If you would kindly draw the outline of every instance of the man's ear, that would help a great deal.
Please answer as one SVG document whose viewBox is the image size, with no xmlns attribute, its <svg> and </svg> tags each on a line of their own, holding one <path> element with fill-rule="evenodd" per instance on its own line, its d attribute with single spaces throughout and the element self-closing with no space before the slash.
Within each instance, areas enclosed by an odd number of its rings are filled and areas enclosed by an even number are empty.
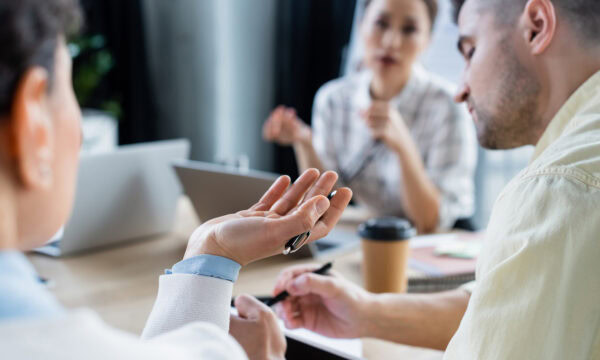
<svg viewBox="0 0 600 360">
<path fill-rule="evenodd" d="M 555 8 L 550 0 L 529 0 L 526 5 L 521 19 L 524 26 L 523 36 L 526 43 L 529 47 L 533 55 L 541 55 L 550 45 L 555 35 L 557 23 Z"/>
<path fill-rule="evenodd" d="M 13 100 L 10 123 L 12 128 L 12 152 L 18 173 L 18 178 L 24 187 L 31 188 L 49 188 L 53 181 L 52 165 L 53 155 L 53 126 L 47 98 L 48 78 L 48 72 L 40 67 L 31 67 L 22 77 L 17 87 Z"/>
</svg>

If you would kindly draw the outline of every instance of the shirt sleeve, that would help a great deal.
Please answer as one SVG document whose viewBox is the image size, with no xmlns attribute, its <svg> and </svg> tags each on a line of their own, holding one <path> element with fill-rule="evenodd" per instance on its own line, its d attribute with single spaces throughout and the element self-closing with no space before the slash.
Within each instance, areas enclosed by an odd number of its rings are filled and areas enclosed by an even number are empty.
<svg viewBox="0 0 600 360">
<path fill-rule="evenodd" d="M 175 264 L 172 268 L 165 271 L 166 275 L 173 274 L 190 274 L 213 277 L 233 282 L 237 280 L 241 265 L 234 261 L 224 257 L 204 254 L 183 260 Z"/>
<path fill-rule="evenodd" d="M 473 215 L 475 203 L 474 198 L 474 178 L 477 161 L 477 142 L 474 128 L 464 107 L 453 103 L 446 93 L 433 94 L 428 100 L 429 103 L 425 110 L 427 118 L 432 125 L 429 148 L 424 164 L 430 178 L 440 192 L 441 198 L 438 227 L 443 230 L 451 229 L 455 222 L 462 218 L 467 218 Z"/>
<path fill-rule="evenodd" d="M 478 266 L 477 284 L 459 328 L 448 347 L 445 359 L 580 359 L 595 358 L 599 355 L 600 285 L 597 275 L 600 271 L 600 247 L 597 240 L 600 233 L 600 215 L 597 204 L 600 200 L 600 190 L 564 177 L 550 175 L 519 182 L 497 200 L 487 232 L 486 246 L 480 258 Z"/>
<path fill-rule="evenodd" d="M 334 132 L 332 121 L 333 121 L 332 114 L 333 107 L 331 95 L 326 84 L 315 94 L 312 116 L 312 140 L 315 151 L 324 167 L 328 170 L 336 170 L 337 159 L 335 145 L 332 140 L 333 130 Z"/>
<path fill-rule="evenodd" d="M 65 312 L 63 308 L 50 293 L 44 285 L 40 283 L 40 279 L 35 271 L 34 267 L 30 264 L 22 253 L 14 251 L 0 251 L 0 322 L 4 320 L 28 317 L 27 318 L 53 316 L 59 315 Z"/>
<path fill-rule="evenodd" d="M 234 360 L 247 360 L 247 356 L 241 346 L 229 335 L 216 327 L 209 324 L 196 322 L 184 326 L 174 331 L 159 336 L 148 342 L 157 345 L 171 349 L 177 349 L 189 354 L 189 359 Z M 167 358 L 174 359 L 172 352 Z"/>
<path fill-rule="evenodd" d="M 247 360 L 244 350 L 233 338 L 221 329 L 208 323 L 194 322 L 142 342 L 137 336 L 109 326 L 95 313 L 90 310 L 78 309 L 56 317 L 42 317 L 20 321 L 0 322 L 0 347 L 2 351 L 2 359 L 43 359 L 47 360 L 70 359 L 102 360 L 106 359 L 155 360 L 161 359 L 178 360 L 206 359 L 211 360 Z"/>
<path fill-rule="evenodd" d="M 191 274 L 172 274 L 160 276 L 159 287 L 157 298 L 143 332 L 142 338 L 147 339 L 172 331 L 193 322 L 206 322 L 217 326 L 227 333 L 229 329 L 230 306 L 233 287 L 233 282 L 214 277 Z"/>
</svg>

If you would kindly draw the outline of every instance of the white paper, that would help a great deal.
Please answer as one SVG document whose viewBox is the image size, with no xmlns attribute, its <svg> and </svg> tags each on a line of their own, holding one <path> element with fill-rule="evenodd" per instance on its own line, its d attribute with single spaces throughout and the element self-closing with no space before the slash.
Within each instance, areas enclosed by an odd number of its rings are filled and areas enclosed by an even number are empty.
<svg viewBox="0 0 600 360">
<path fill-rule="evenodd" d="M 352 360 L 362 360 L 362 341 L 359 339 L 339 339 L 329 338 L 308 330 L 306 329 L 298 329 L 290 330 L 285 327 L 283 321 L 278 320 L 280 327 L 284 333 L 284 335 L 288 337 L 334 354 Z M 237 309 L 232 307 L 230 313 L 237 316 Z"/>
<path fill-rule="evenodd" d="M 413 237 L 410 241 L 410 248 L 436 247 L 446 242 L 455 241 L 458 239 L 458 235 L 450 233 L 451 234 L 443 234 L 425 235 Z"/>
</svg>

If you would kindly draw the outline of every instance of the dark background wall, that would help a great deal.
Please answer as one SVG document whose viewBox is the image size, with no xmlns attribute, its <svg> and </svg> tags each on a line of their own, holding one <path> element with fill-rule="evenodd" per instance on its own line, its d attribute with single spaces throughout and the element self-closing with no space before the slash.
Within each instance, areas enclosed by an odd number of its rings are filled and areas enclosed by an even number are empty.
<svg viewBox="0 0 600 360">
<path fill-rule="evenodd" d="M 318 88 L 326 82 L 339 76 L 342 62 L 349 42 L 356 0 L 279 0 L 276 4 L 275 17 L 275 44 L 273 64 L 274 94 L 265 93 L 273 107 L 280 103 L 296 108 L 300 117 L 310 125 L 313 98 Z M 177 126 L 175 119 L 166 118 L 164 109 L 160 109 L 156 88 L 151 80 L 157 77 L 150 73 L 147 38 L 147 25 L 144 20 L 144 7 L 151 2 L 139 0 L 83 0 L 87 20 L 85 32 L 89 34 L 102 34 L 106 39 L 107 46 L 114 56 L 115 65 L 105 80 L 103 86 L 104 91 L 98 92 L 99 97 L 113 95 L 120 100 L 122 111 L 119 121 L 119 143 L 125 144 L 163 139 L 165 134 L 174 134 L 182 131 L 168 128 Z M 274 146 L 270 170 L 295 176 L 297 172 L 292 149 Z M 211 129 L 217 125 L 208 125 L 204 128 Z M 193 125 L 185 129 L 197 129 Z M 237 106 L 233 100 L 231 106 Z M 220 119 L 210 118 L 215 122 Z M 165 111 L 172 114 L 177 112 Z"/>
<path fill-rule="evenodd" d="M 275 103 L 295 107 L 298 114 L 306 123 L 311 124 L 311 112 L 314 96 L 320 86 L 328 81 L 339 77 L 342 64 L 350 37 L 356 1 L 352 0 L 283 0 L 279 2 L 278 15 L 278 27 L 277 52 L 281 55 L 276 58 L 276 96 Z M 289 174 L 298 174 L 292 148 L 275 146 L 275 167 L 278 172 Z"/>
</svg>

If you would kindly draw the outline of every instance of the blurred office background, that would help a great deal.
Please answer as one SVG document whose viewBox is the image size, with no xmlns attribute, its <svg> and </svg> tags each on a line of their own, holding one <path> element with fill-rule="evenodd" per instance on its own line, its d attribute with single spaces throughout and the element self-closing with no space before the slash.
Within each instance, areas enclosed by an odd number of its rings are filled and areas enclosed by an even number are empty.
<svg viewBox="0 0 600 360">
<path fill-rule="evenodd" d="M 74 82 L 78 98 L 84 108 L 86 151 L 102 151 L 120 144 L 184 137 L 192 140 L 192 158 L 201 161 L 232 163 L 248 161 L 251 168 L 289 174 L 293 176 L 297 173 L 292 150 L 265 143 L 261 136 L 261 125 L 275 105 L 282 104 L 295 107 L 303 120 L 310 124 L 313 96 L 322 84 L 354 70 L 362 52 L 357 40 L 357 22 L 360 17 L 362 0 L 82 0 L 88 22 L 84 33 L 71 41 L 70 47 L 74 60 Z M 525 148 L 511 151 L 495 152 L 480 150 L 477 174 L 477 212 L 473 221 L 479 227 L 485 227 L 495 198 L 506 183 L 526 164 L 533 150 Z M 432 45 L 421 61 L 425 67 L 455 82 L 460 79 L 463 63 L 456 49 L 457 29 L 452 22 L 450 0 L 440 0 L 440 11 Z"/>
</svg>

